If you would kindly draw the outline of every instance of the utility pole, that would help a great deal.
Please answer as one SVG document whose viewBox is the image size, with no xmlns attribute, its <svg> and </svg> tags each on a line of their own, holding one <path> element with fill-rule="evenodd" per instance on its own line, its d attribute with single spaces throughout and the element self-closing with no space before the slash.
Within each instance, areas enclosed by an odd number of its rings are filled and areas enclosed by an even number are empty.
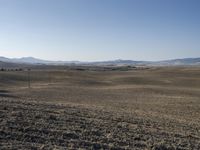
<svg viewBox="0 0 200 150">
<path fill-rule="evenodd" d="M 30 83 L 30 73 L 31 69 L 28 69 L 28 86 L 29 90 L 31 86 Z"/>
<path fill-rule="evenodd" d="M 51 84 L 51 71 L 48 72 L 49 84 Z"/>
</svg>

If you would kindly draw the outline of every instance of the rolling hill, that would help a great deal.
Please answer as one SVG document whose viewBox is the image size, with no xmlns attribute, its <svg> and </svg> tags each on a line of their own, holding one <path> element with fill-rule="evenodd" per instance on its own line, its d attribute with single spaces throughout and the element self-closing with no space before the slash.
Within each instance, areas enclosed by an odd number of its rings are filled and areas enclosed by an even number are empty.
<svg viewBox="0 0 200 150">
<path fill-rule="evenodd" d="M 49 65 L 68 65 L 72 64 L 85 65 L 89 65 L 106 66 L 111 65 L 111 66 L 130 65 L 139 65 L 158 66 L 168 66 L 191 65 L 200 65 L 200 58 L 191 58 L 177 59 L 158 61 L 143 61 L 125 60 L 120 60 L 122 59 L 106 61 L 89 62 L 71 61 L 52 61 L 39 59 L 32 57 L 13 58 L 0 57 L 0 62 L 1 66 L 5 66 L 3 65 L 9 66 L 13 66 L 21 64 L 25 65 L 29 64 L 34 65 L 42 65 L 40 64 Z"/>
</svg>

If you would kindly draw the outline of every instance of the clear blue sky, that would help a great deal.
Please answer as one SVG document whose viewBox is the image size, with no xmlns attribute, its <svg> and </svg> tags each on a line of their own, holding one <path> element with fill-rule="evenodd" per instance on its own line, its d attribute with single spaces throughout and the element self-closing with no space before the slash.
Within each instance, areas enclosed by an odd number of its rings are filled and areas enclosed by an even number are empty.
<svg viewBox="0 0 200 150">
<path fill-rule="evenodd" d="M 31 56 L 44 59 L 57 60 L 70 60 L 91 61 L 117 59 L 148 60 L 157 60 L 190 57 L 200 57 L 200 0 L 0 0 L 0 56 L 15 57 Z"/>
</svg>

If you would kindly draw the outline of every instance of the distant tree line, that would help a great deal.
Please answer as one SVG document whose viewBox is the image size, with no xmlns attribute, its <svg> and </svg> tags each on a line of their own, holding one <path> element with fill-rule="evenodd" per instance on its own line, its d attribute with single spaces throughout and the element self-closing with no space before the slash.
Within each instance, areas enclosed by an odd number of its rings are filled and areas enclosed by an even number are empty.
<svg viewBox="0 0 200 150">
<path fill-rule="evenodd" d="M 0 71 L 23 71 L 23 69 L 21 68 L 16 68 L 12 69 L 14 68 L 11 69 L 1 68 Z"/>
</svg>

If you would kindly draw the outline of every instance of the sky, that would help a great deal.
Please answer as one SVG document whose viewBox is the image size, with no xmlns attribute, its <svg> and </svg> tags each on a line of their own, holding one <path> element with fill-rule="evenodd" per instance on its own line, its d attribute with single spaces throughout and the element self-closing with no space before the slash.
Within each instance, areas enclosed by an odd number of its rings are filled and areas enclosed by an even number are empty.
<svg viewBox="0 0 200 150">
<path fill-rule="evenodd" d="M 200 57 L 200 0 L 0 0 L 0 56 L 15 58 L 30 56 L 43 59 L 52 60 L 64 60 L 69 61 L 73 60 L 86 61 L 95 61 L 121 59 L 140 60 L 162 60 L 178 58 L 195 57 Z"/>
</svg>

